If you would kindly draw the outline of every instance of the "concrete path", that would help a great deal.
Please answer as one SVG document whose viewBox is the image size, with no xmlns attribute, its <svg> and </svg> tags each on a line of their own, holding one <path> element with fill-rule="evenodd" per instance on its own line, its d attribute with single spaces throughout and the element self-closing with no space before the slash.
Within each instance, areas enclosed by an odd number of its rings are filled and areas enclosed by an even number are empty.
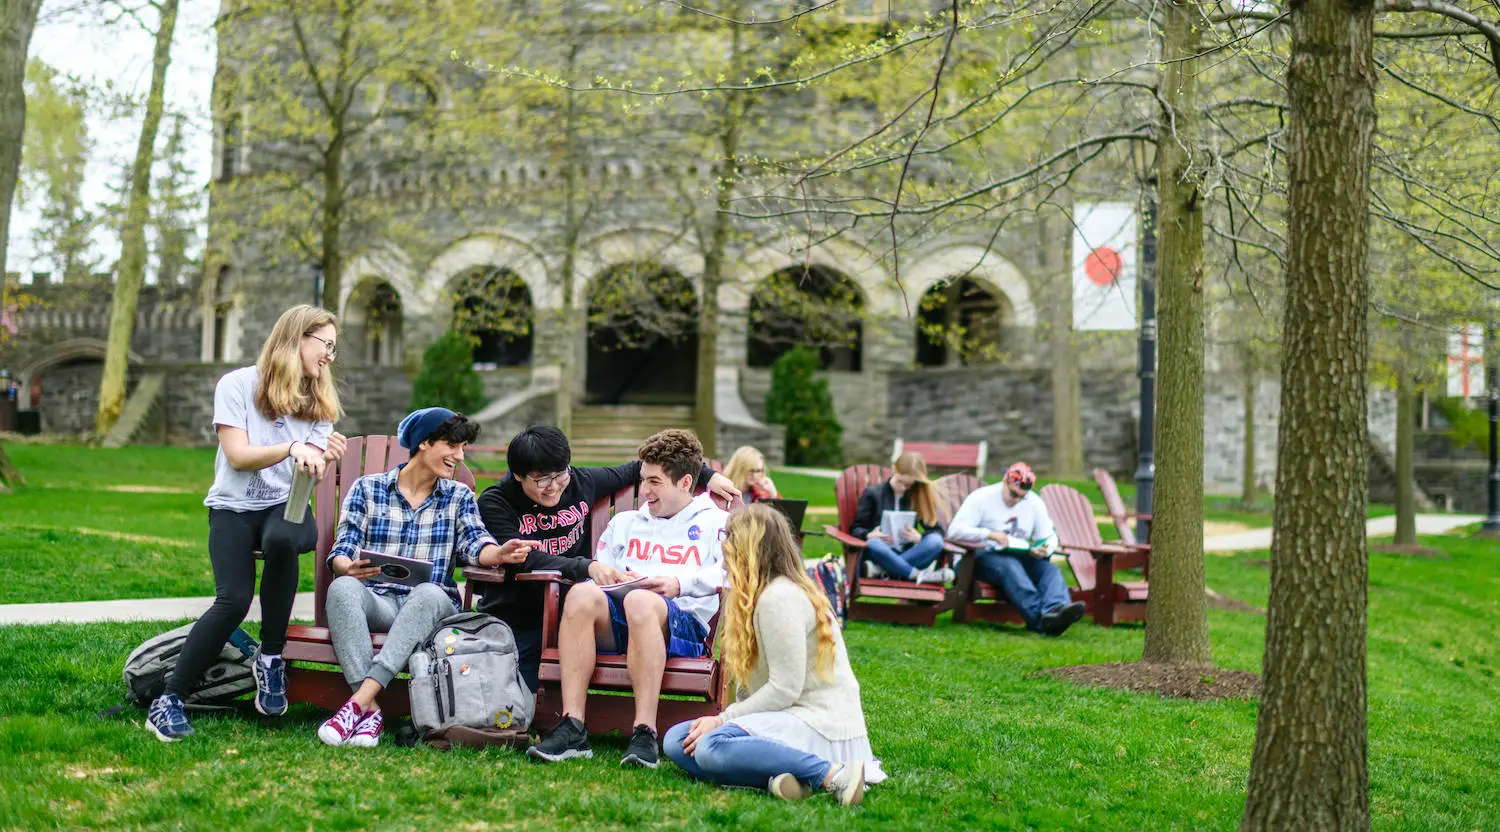
<svg viewBox="0 0 1500 832">
<path fill-rule="evenodd" d="M 45 603 L 0 605 L 0 625 L 66 622 L 80 623 L 114 621 L 176 620 L 196 618 L 205 612 L 213 602 L 213 597 L 144 599 L 63 603 Z M 307 592 L 296 595 L 292 615 L 293 621 L 312 621 L 314 616 L 314 593 Z M 252 604 L 247 617 L 247 621 L 259 621 L 261 616 L 258 597 Z"/>
<path fill-rule="evenodd" d="M 1270 549 L 1272 535 L 1272 528 L 1262 528 L 1243 532 L 1216 536 L 1204 539 L 1204 551 L 1223 552 Z M 1420 514 L 1416 516 L 1417 533 L 1424 535 L 1444 534 L 1456 528 L 1483 520 L 1483 516 L 1477 515 L 1443 514 Z M 1367 522 L 1367 534 L 1372 537 L 1393 535 L 1395 528 L 1395 516 L 1373 518 Z"/>
</svg>

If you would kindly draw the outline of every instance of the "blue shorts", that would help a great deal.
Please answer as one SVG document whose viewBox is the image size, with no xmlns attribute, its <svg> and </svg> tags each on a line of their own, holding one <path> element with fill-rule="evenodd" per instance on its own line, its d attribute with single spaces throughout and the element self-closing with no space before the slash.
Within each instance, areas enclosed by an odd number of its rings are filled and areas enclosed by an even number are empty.
<svg viewBox="0 0 1500 832">
<path fill-rule="evenodd" d="M 663 597 L 667 607 L 668 617 L 668 635 L 665 654 L 669 657 L 696 658 L 707 654 L 705 642 L 708 634 L 703 624 L 691 613 L 679 607 L 673 599 Z M 605 596 L 609 609 L 612 632 L 616 647 L 615 653 L 626 653 L 628 644 L 628 625 L 622 605 L 606 592 Z"/>
</svg>

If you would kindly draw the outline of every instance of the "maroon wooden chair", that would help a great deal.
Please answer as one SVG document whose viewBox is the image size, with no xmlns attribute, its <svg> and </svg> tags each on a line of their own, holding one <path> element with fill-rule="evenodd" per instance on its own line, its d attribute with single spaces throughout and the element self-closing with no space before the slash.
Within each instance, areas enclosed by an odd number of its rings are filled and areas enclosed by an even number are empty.
<svg viewBox="0 0 1500 832">
<path fill-rule="evenodd" d="M 722 673 L 720 659 L 712 657 L 720 615 L 711 619 L 707 639 L 708 655 L 696 658 L 668 657 L 664 671 L 658 713 L 658 728 L 709 715 L 715 715 L 728 705 L 726 679 Z M 558 632 L 563 601 L 562 588 L 573 583 L 552 571 L 516 575 L 516 581 L 544 584 L 543 644 L 539 672 L 540 683 L 533 726 L 549 728 L 562 720 L 561 667 Z M 587 722 L 591 733 L 600 734 L 616 731 L 628 737 L 633 727 L 634 703 L 625 654 L 602 654 L 597 654 L 587 700 Z M 631 485 L 592 504 L 589 518 L 590 552 L 596 551 L 605 528 L 616 513 L 639 508 L 637 485 Z M 471 567 L 462 570 L 467 584 L 503 581 L 503 572 L 493 568 Z M 720 611 L 726 594 L 720 591 Z M 726 506 L 731 512 L 739 506 Z"/>
<path fill-rule="evenodd" d="M 1040 495 L 1057 532 L 1061 549 L 1066 555 L 1082 594 L 1081 600 L 1087 605 L 1096 623 L 1106 627 L 1125 621 L 1145 621 L 1147 612 L 1148 581 L 1121 581 L 1116 579 L 1116 570 L 1140 567 L 1149 578 L 1149 549 L 1105 543 L 1100 536 L 1089 501 L 1077 490 L 1062 484 L 1050 484 L 1040 489 Z"/>
<path fill-rule="evenodd" d="M 1095 468 L 1091 473 L 1103 497 L 1106 508 L 1112 519 L 1122 544 L 1129 546 L 1140 546 L 1149 548 L 1151 514 L 1147 513 L 1134 515 L 1128 512 L 1119 491 L 1114 478 L 1110 472 L 1101 468 Z M 1144 526 L 1145 530 L 1144 541 L 1140 541 L 1128 519 L 1133 516 L 1137 520 L 1137 528 Z"/>
<path fill-rule="evenodd" d="M 891 458 L 893 462 L 904 452 L 913 452 L 920 455 L 930 470 L 945 470 L 957 473 L 972 471 L 975 475 L 983 477 L 987 461 L 988 446 L 986 440 L 974 443 L 908 442 L 898 438 L 894 440 Z"/>
<path fill-rule="evenodd" d="M 838 510 L 838 526 L 824 526 L 824 532 L 844 546 L 848 587 L 848 614 L 851 619 L 930 626 L 934 624 L 938 614 L 953 608 L 957 598 L 957 590 L 936 585 L 917 585 L 907 580 L 864 578 L 859 573 L 867 542 L 850 533 L 860 497 L 866 487 L 890 478 L 890 469 L 872 465 L 858 465 L 845 469 L 836 481 L 835 487 Z M 944 564 L 954 549 L 948 549 L 939 559 Z"/>
<path fill-rule="evenodd" d="M 288 694 L 290 702 L 310 702 L 331 711 L 341 706 L 350 696 L 350 688 L 340 672 L 327 627 L 326 598 L 333 576 L 327 564 L 327 557 L 333 546 L 343 498 L 356 479 L 363 475 L 383 473 L 406 461 L 410 457 L 394 436 L 349 437 L 344 457 L 339 463 L 328 468 L 315 490 L 314 505 L 318 539 L 315 554 L 315 626 L 291 625 L 283 657 L 288 663 Z M 397 678 L 378 696 L 380 707 L 389 716 L 408 715 L 410 710 L 406 678 Z M 472 488 L 475 480 L 467 467 L 459 465 L 454 478 Z M 385 633 L 373 633 L 372 642 L 377 650 L 384 645 Z M 308 667 L 304 662 L 333 667 Z"/>
</svg>

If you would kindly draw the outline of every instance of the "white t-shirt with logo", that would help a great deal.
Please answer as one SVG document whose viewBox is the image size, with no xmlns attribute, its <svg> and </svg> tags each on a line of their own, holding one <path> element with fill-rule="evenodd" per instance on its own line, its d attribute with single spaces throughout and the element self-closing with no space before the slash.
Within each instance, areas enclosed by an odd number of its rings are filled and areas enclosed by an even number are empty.
<svg viewBox="0 0 1500 832">
<path fill-rule="evenodd" d="M 1004 532 L 1009 538 L 1005 550 L 1029 550 L 1036 547 L 1045 547 L 1049 552 L 1057 549 L 1057 537 L 1044 503 L 1036 493 L 1028 492 L 1013 506 L 1006 506 L 1004 497 L 1006 486 L 1003 482 L 979 488 L 965 499 L 947 529 L 947 536 L 952 540 L 965 543 L 994 545 L 987 537 L 992 532 Z"/>
<path fill-rule="evenodd" d="M 269 421 L 256 407 L 254 401 L 259 379 L 257 366 L 250 366 L 226 373 L 216 385 L 213 418 L 215 426 L 221 425 L 245 430 L 251 446 L 270 446 L 298 441 L 324 449 L 334 426 L 328 421 L 310 421 L 283 415 Z M 241 471 L 233 469 L 220 445 L 215 458 L 215 479 L 204 502 L 207 507 L 245 512 L 268 508 L 287 502 L 295 465 L 290 458 L 256 471 Z"/>
</svg>

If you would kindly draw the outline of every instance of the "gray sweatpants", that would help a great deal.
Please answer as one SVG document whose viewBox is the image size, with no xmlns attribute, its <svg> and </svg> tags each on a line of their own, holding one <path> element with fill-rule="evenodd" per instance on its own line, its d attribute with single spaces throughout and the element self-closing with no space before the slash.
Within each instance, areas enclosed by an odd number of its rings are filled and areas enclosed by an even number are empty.
<svg viewBox="0 0 1500 832">
<path fill-rule="evenodd" d="M 405 667 L 410 657 L 432 633 L 443 619 L 456 613 L 456 606 L 448 594 L 437 584 L 423 583 L 404 596 L 377 595 L 355 578 L 341 575 L 330 584 L 326 604 L 331 641 L 345 677 L 352 688 L 357 689 L 367 677 L 373 679 L 385 687 Z M 377 657 L 371 642 L 371 631 L 387 633 L 385 642 Z"/>
</svg>

